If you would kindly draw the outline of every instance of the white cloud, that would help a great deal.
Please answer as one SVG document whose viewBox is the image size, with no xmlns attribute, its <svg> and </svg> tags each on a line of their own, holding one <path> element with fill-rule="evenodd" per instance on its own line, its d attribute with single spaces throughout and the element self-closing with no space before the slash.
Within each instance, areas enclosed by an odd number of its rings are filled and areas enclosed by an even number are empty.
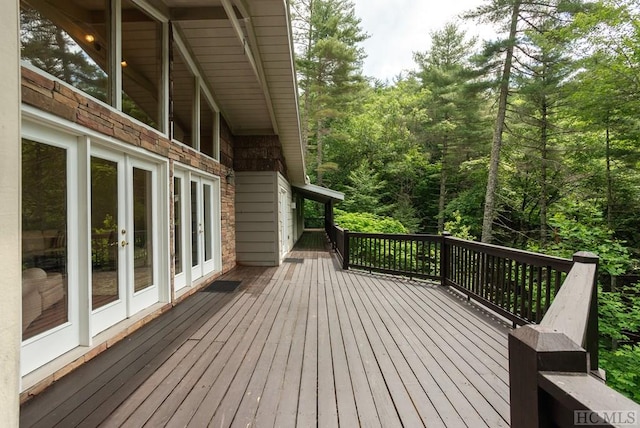
<svg viewBox="0 0 640 428">
<path fill-rule="evenodd" d="M 413 52 L 429 50 L 430 45 L 430 33 L 442 29 L 447 22 L 455 21 L 461 13 L 483 4 L 484 0 L 450 0 L 444 7 L 442 2 L 430 0 L 395 0 L 391 3 L 387 0 L 354 0 L 356 15 L 362 20 L 361 27 L 371 37 L 362 44 L 368 56 L 364 63 L 364 74 L 382 80 L 391 80 L 403 71 L 414 69 Z M 465 23 L 469 35 L 485 36 L 491 32 L 487 27 L 479 26 L 473 23 Z"/>
</svg>

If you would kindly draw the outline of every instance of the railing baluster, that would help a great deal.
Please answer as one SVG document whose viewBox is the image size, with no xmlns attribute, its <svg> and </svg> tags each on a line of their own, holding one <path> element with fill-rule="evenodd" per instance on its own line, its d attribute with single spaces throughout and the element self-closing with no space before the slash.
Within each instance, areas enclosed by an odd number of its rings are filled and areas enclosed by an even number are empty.
<svg viewBox="0 0 640 428">
<path fill-rule="evenodd" d="M 520 313 L 519 315 L 523 318 L 527 319 L 526 313 L 526 309 L 525 307 L 527 299 L 526 290 L 526 263 L 521 264 L 522 269 L 522 273 L 520 281 L 520 288 L 521 304 Z"/>
<path fill-rule="evenodd" d="M 541 301 L 542 295 L 541 297 L 542 291 L 542 268 L 538 267 L 536 270 L 537 277 L 536 292 L 536 317 L 534 322 L 539 323 L 542 318 L 541 313 Z"/>
<path fill-rule="evenodd" d="M 542 317 L 545 314 L 551 303 L 551 269 L 549 266 L 545 267 L 546 274 L 545 285 L 545 305 L 542 312 Z"/>
<path fill-rule="evenodd" d="M 513 309 L 510 311 L 517 315 L 521 315 L 518 311 L 518 280 L 520 277 L 520 263 L 516 262 L 515 263 L 515 268 L 513 273 L 515 274 L 514 278 L 513 279 Z"/>
</svg>

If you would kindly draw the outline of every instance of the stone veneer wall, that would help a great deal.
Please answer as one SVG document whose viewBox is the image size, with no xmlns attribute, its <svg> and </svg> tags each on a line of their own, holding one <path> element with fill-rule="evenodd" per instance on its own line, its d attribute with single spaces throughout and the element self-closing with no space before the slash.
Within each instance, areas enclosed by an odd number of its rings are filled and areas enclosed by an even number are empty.
<svg viewBox="0 0 640 428">
<path fill-rule="evenodd" d="M 187 146 L 175 143 L 158 132 L 141 125 L 124 114 L 108 108 L 85 95 L 28 68 L 22 67 L 21 74 L 21 88 L 22 102 L 59 117 L 130 145 L 139 147 L 169 160 L 170 194 L 171 202 L 173 198 L 174 161 L 220 177 L 221 197 L 221 216 L 222 273 L 227 272 L 236 266 L 235 231 L 235 184 L 225 179 L 233 169 L 234 138 L 227 124 L 222 120 L 220 131 L 221 162 L 216 161 Z M 20 402 L 23 403 L 33 396 L 41 392 L 54 382 L 96 356 L 163 313 L 205 285 L 221 273 L 218 272 L 169 303 L 125 328 L 121 332 L 101 343 L 97 343 L 83 355 L 40 380 L 20 393 Z M 170 228 L 170 244 L 173 257 L 173 224 Z M 171 262 L 171 287 L 173 291 L 174 262 Z M 173 222 L 173 203 L 170 202 L 170 221 Z"/>
<path fill-rule="evenodd" d="M 278 135 L 268 135 L 266 136 L 236 136 L 234 141 L 235 143 L 234 170 L 238 171 L 277 171 L 287 178 L 287 168 L 280 141 Z"/>
</svg>

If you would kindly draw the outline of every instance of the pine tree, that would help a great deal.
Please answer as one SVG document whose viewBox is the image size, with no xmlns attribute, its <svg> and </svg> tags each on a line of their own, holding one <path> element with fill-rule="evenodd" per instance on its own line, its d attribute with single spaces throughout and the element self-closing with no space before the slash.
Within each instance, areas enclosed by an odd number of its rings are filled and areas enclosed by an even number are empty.
<svg viewBox="0 0 640 428">
<path fill-rule="evenodd" d="M 455 23 L 449 23 L 442 30 L 431 33 L 432 43 L 431 51 L 414 53 L 414 58 L 420 68 L 417 74 L 426 90 L 425 108 L 428 113 L 430 121 L 425 141 L 431 150 L 437 152 L 440 163 L 440 184 L 438 210 L 438 231 L 442 232 L 444 227 L 444 214 L 449 188 L 449 175 L 454 173 L 460 164 L 478 144 L 484 123 L 481 112 L 482 101 L 479 95 L 482 87 L 475 83 L 476 77 L 470 67 L 469 58 L 474 53 L 475 39 L 467 40 L 466 35 Z"/>
<path fill-rule="evenodd" d="M 324 158 L 325 146 L 331 139 L 331 123 L 351 111 L 359 93 L 366 87 L 362 71 L 362 62 L 365 56 L 363 49 L 357 45 L 366 39 L 367 35 L 360 29 L 360 19 L 356 17 L 353 3 L 348 0 L 298 0 L 293 3 L 294 11 L 294 26 L 296 46 L 298 79 L 301 92 L 303 138 L 308 157 L 315 149 L 315 159 L 308 163 L 315 166 L 317 184 L 322 185 L 324 169 L 336 166 L 330 163 L 326 163 Z"/>
</svg>

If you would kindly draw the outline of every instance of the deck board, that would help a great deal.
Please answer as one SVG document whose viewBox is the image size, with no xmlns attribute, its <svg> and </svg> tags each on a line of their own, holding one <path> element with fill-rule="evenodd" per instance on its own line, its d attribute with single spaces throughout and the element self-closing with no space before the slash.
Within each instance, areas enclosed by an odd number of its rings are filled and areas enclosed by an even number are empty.
<svg viewBox="0 0 640 428">
<path fill-rule="evenodd" d="M 324 238 L 308 235 L 289 256 L 303 263 L 284 262 L 279 268 L 238 268 L 220 279 L 242 282 L 236 291 L 230 293 L 200 292 L 67 376 L 21 407 L 21 426 L 99 426 L 108 427 L 131 426 L 301 427 L 316 426 L 362 426 L 497 427 L 509 425 L 507 338 L 509 327 L 451 290 L 429 283 L 340 269 L 335 257 L 325 250 Z"/>
</svg>

